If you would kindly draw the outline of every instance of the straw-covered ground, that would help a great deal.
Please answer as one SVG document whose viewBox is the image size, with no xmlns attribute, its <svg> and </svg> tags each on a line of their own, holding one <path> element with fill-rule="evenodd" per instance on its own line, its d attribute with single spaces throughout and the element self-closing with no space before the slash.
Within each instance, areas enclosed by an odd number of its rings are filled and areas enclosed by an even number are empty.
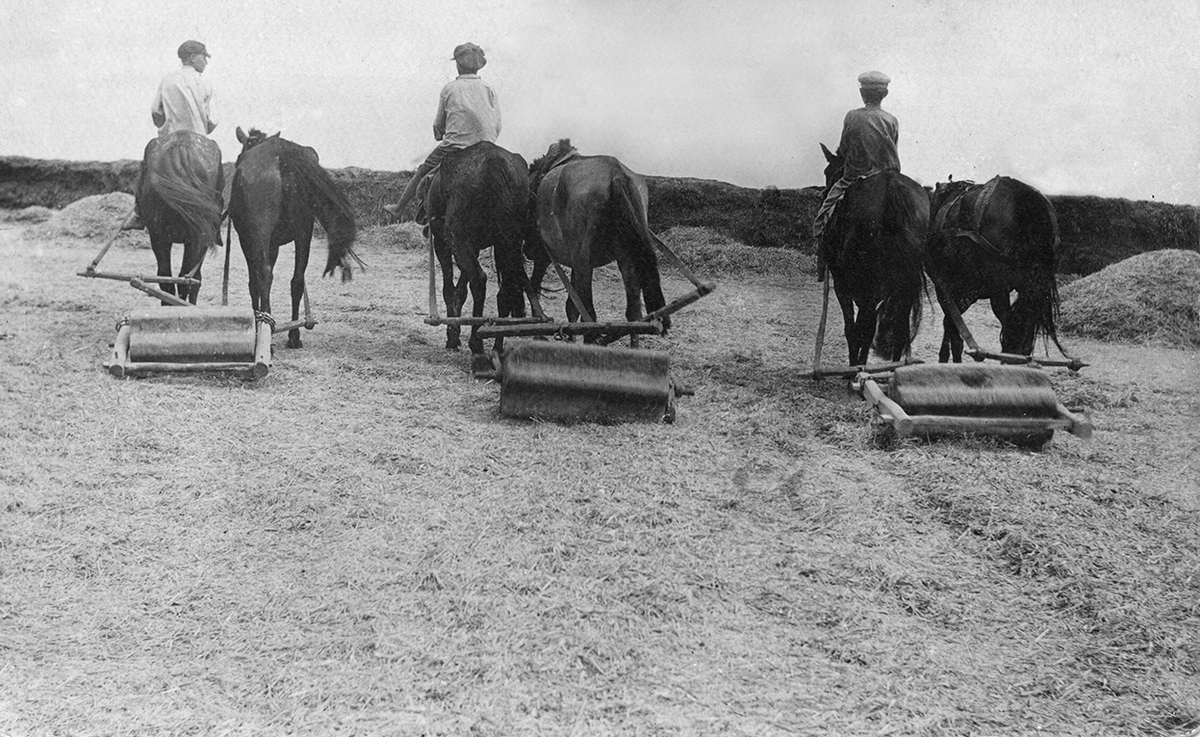
<svg viewBox="0 0 1200 737">
<path fill-rule="evenodd" d="M 1200 730 L 1200 502 L 1196 460 L 1196 350 L 1068 337 L 1067 346 L 1092 364 L 1079 375 L 1053 374 L 1061 401 L 1090 413 L 1097 429 L 1091 441 L 1060 434 L 1039 452 L 983 438 L 879 444 L 869 408 L 840 382 L 807 379 L 821 300 L 809 261 L 791 252 L 746 247 L 692 228 L 663 234 L 719 290 L 678 315 L 672 335 L 647 342 L 670 353 L 673 371 L 696 395 L 680 399 L 674 425 L 529 422 L 499 416 L 497 385 L 472 380 L 466 355 L 444 351 L 442 330 L 425 326 L 425 250 L 411 225 L 371 228 L 358 246 L 369 268 L 347 283 L 308 274 L 318 325 L 294 351 L 276 336 L 274 365 L 265 380 L 200 375 L 118 380 L 101 369 L 118 319 L 151 300 L 119 282 L 78 278 L 106 237 L 54 235 L 53 217 L 10 214 L 0 229 L 0 735 L 216 734 L 625 734 L 1184 735 Z M 142 233 L 114 245 L 100 269 L 144 274 L 154 267 Z M 619 281 L 610 270 L 597 283 L 602 315 L 618 316 Z M 221 250 L 207 264 L 201 303 L 219 303 Z M 933 358 L 941 316 L 931 306 L 916 353 Z M 966 314 L 981 341 L 999 342 L 989 312 L 980 305 Z M 247 305 L 244 262 L 235 250 L 230 302 Z M 831 320 L 826 357 L 844 360 L 839 319 Z M 276 304 L 285 301 L 290 247 L 277 270 Z M 689 284 L 671 272 L 667 296 L 684 294 Z M 562 315 L 561 292 L 548 306 Z"/>
</svg>

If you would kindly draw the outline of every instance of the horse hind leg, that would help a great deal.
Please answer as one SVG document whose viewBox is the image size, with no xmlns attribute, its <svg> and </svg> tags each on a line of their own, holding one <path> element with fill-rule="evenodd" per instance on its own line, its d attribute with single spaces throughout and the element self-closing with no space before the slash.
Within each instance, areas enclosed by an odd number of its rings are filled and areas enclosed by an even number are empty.
<svg viewBox="0 0 1200 737">
<path fill-rule="evenodd" d="M 642 298 L 642 285 L 635 265 L 623 259 L 617 262 L 622 277 L 626 298 L 626 304 L 625 317 L 627 322 L 639 322 L 643 319 Z M 630 334 L 630 347 L 637 347 L 639 337 L 635 334 Z"/>
<path fill-rule="evenodd" d="M 464 269 L 464 277 L 470 290 L 472 301 L 472 316 L 476 318 L 482 317 L 485 309 L 487 290 L 487 275 L 476 259 L 468 269 Z M 472 354 L 484 354 L 483 340 L 477 336 L 479 325 L 474 323 L 471 328 L 470 335 L 468 339 L 468 347 Z M 461 309 L 465 302 L 466 293 L 464 288 L 459 305 Z"/>
<path fill-rule="evenodd" d="M 848 297 L 838 292 L 837 299 L 842 312 L 844 324 L 844 334 L 848 349 L 848 357 L 849 365 L 858 365 L 860 352 L 857 336 L 858 332 L 856 326 L 854 301 Z M 836 291 L 837 280 L 834 281 Z"/>
<path fill-rule="evenodd" d="M 295 260 L 293 274 L 290 285 L 292 310 L 290 319 L 294 322 L 299 320 L 301 302 L 305 292 L 305 275 L 310 253 L 312 231 L 310 225 L 308 230 L 297 237 L 294 242 L 295 248 Z M 288 331 L 287 347 L 296 349 L 303 348 L 299 326 Z"/>
<path fill-rule="evenodd" d="M 869 361 L 871 348 L 876 330 L 877 308 L 873 305 L 865 307 L 860 306 L 854 325 L 855 341 L 857 350 L 853 352 L 854 357 L 851 361 L 851 365 L 866 365 Z"/>
<path fill-rule="evenodd" d="M 442 298 L 448 318 L 459 318 L 461 305 L 458 298 L 458 286 L 455 282 L 453 257 L 446 243 L 444 219 L 435 219 L 430 222 L 430 236 L 433 241 L 433 247 L 442 275 Z M 461 328 L 456 325 L 447 324 L 445 349 L 458 351 L 461 346 Z"/>
<path fill-rule="evenodd" d="M 1033 353 L 1037 325 L 1036 312 L 1033 301 L 1022 295 L 1018 295 L 1017 299 L 1013 302 L 1006 315 L 1001 321 L 1001 350 L 1006 353 L 1011 353 L 1028 356 Z"/>
<path fill-rule="evenodd" d="M 179 276 L 192 278 L 196 283 L 188 284 L 180 284 L 178 296 L 193 304 L 197 303 L 202 278 L 201 265 L 208 245 L 197 241 L 189 241 L 184 244 L 184 253 Z"/>
<path fill-rule="evenodd" d="M 587 317 L 594 322 L 598 321 L 594 305 L 593 286 L 593 268 L 572 269 L 571 281 L 588 315 L 576 315 L 580 319 Z M 584 337 L 584 343 L 595 343 L 599 336 L 593 333 Z"/>
<path fill-rule="evenodd" d="M 171 260 L 171 253 L 172 243 L 151 233 L 151 246 L 156 262 L 156 272 L 159 277 L 172 277 Z M 174 283 L 165 282 L 158 285 L 161 290 L 172 295 L 176 295 L 177 291 Z M 167 306 L 174 303 L 163 300 L 161 304 Z"/>
</svg>

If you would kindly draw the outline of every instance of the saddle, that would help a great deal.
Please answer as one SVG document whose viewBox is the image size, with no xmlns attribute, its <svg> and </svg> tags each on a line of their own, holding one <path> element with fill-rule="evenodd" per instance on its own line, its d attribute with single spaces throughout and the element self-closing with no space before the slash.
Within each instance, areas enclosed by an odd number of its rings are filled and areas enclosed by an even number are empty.
<svg viewBox="0 0 1200 737">
<path fill-rule="evenodd" d="M 936 214 L 931 230 L 935 233 L 948 237 L 965 237 L 985 248 L 1002 255 L 998 249 L 984 238 L 980 231 L 983 219 L 991 199 L 1002 177 L 998 175 L 982 185 L 967 182 L 967 186 L 942 205 Z"/>
</svg>

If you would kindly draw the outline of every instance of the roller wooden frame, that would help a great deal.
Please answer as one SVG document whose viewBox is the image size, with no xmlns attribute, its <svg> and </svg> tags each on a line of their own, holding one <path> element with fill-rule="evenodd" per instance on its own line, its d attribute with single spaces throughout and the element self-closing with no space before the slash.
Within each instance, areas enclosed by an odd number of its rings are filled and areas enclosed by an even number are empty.
<svg viewBox="0 0 1200 737">
<path fill-rule="evenodd" d="M 269 372 L 271 361 L 271 328 L 266 321 L 256 319 L 255 346 L 255 356 L 253 362 L 164 362 L 134 362 L 128 358 L 132 328 L 127 322 L 119 327 L 109 358 L 103 365 L 114 376 L 120 378 L 160 373 L 247 372 L 252 379 L 264 378 Z"/>
<path fill-rule="evenodd" d="M 890 423 L 900 437 L 955 432 L 1009 436 L 1038 434 L 1061 429 L 1085 440 L 1092 436 L 1093 426 L 1089 419 L 1071 411 L 1057 402 L 1057 418 L 976 417 L 943 415 L 911 415 L 902 407 L 888 396 L 884 388 L 880 386 L 879 380 L 887 380 L 892 375 L 861 372 L 856 375 L 851 385 L 876 411 L 881 418 Z"/>
</svg>

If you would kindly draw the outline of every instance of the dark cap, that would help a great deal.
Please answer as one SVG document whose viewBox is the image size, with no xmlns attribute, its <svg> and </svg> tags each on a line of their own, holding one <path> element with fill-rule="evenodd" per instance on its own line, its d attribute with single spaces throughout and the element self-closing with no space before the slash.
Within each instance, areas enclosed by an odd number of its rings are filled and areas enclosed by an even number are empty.
<svg viewBox="0 0 1200 737">
<path fill-rule="evenodd" d="M 196 54 L 203 54 L 207 57 L 210 56 L 204 44 L 194 40 L 189 40 L 182 43 L 177 52 L 180 59 L 185 60 Z"/>
<path fill-rule="evenodd" d="M 476 71 L 486 65 L 486 59 L 483 49 L 472 43 L 468 42 L 459 45 L 455 48 L 452 59 L 466 69 Z"/>
</svg>

